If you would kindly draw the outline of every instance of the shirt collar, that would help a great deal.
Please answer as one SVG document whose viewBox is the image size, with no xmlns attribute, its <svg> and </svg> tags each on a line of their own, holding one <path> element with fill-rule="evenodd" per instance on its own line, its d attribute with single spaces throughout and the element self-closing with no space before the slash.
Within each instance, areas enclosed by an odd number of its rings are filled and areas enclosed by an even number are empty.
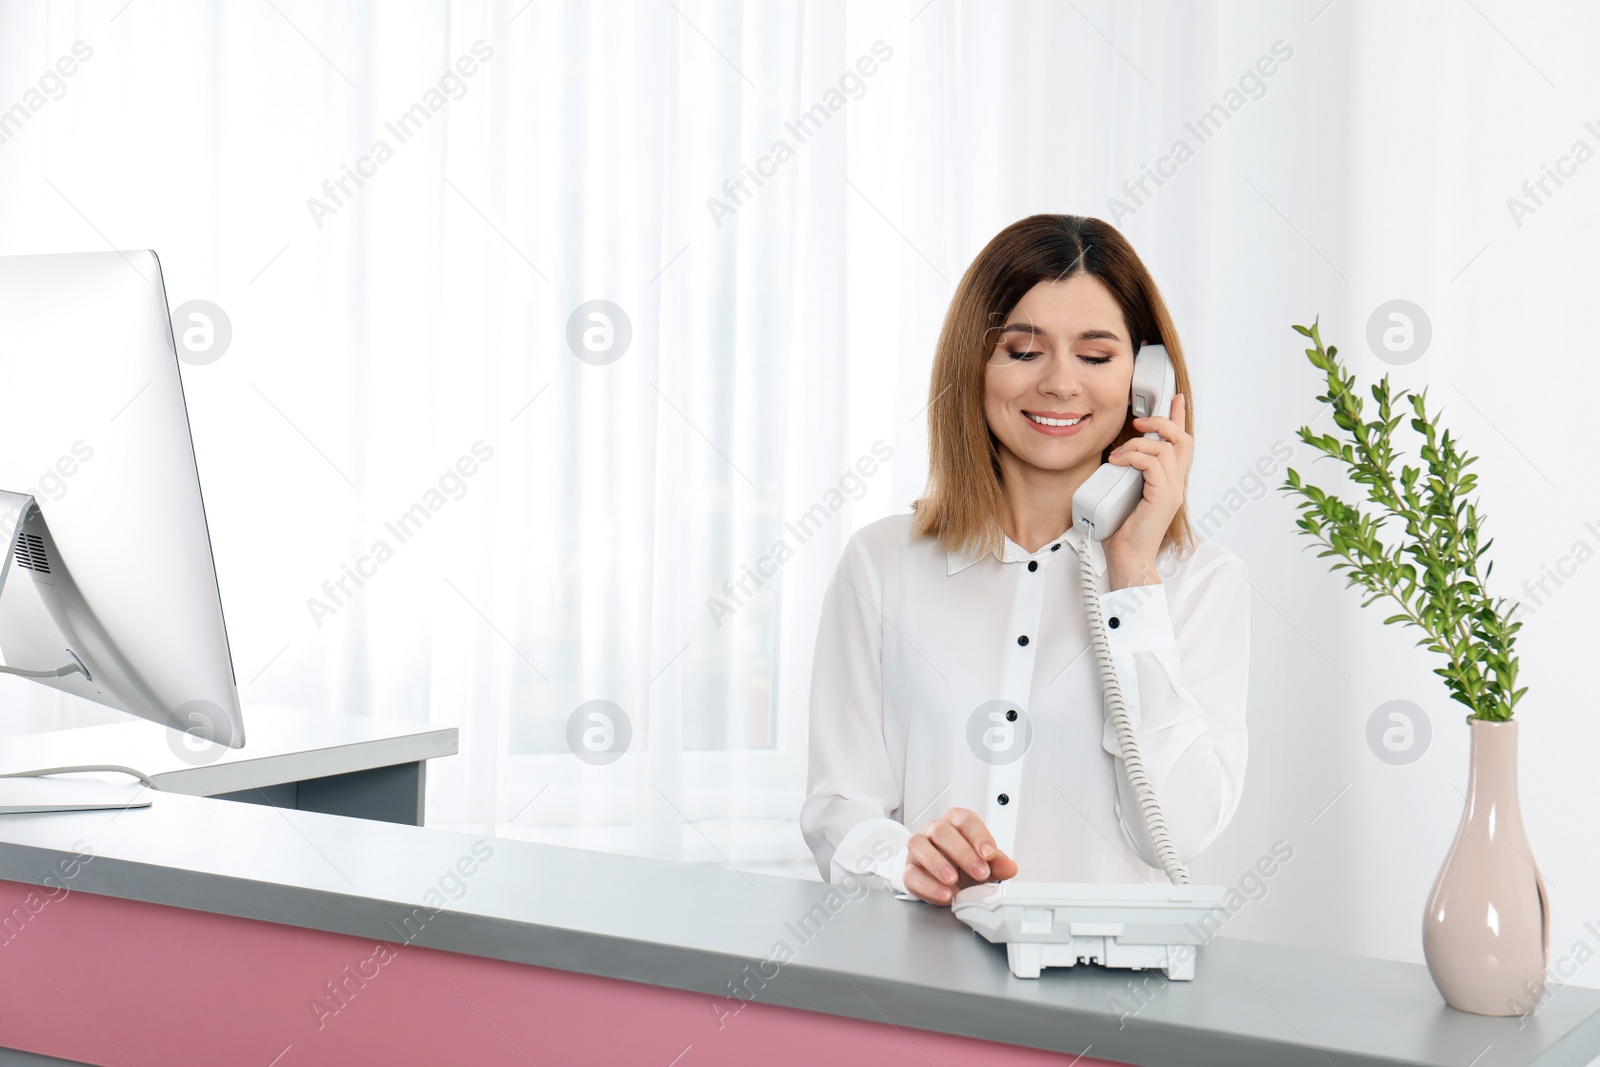
<svg viewBox="0 0 1600 1067">
<path fill-rule="evenodd" d="M 953 575 L 984 558 L 997 557 L 1004 563 L 1019 562 L 1046 557 L 1052 555 L 1052 545 L 1062 544 L 1071 548 L 1081 560 L 1087 551 L 1095 576 L 1102 576 L 1105 571 L 1105 555 L 1100 543 L 1091 539 L 1078 527 L 1073 525 L 1061 536 L 1041 547 L 1038 552 L 1030 553 L 1005 536 L 1002 551 L 986 555 L 972 554 L 965 550 L 947 550 L 947 576 Z"/>
</svg>

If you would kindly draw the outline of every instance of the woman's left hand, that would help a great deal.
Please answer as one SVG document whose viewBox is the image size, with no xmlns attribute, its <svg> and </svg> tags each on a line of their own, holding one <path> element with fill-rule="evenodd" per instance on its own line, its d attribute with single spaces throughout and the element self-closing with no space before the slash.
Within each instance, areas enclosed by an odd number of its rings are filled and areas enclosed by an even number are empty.
<svg viewBox="0 0 1600 1067">
<path fill-rule="evenodd" d="M 1193 437 L 1184 430 L 1186 398 L 1180 393 L 1174 397 L 1168 418 L 1155 415 L 1133 419 L 1134 428 L 1142 434 L 1153 430 L 1161 435 L 1159 440 L 1141 436 L 1130 439 L 1111 453 L 1107 462 L 1133 466 L 1143 474 L 1142 498 L 1123 525 L 1101 544 L 1106 554 L 1111 589 L 1160 582 L 1155 563 L 1162 541 L 1183 500 L 1192 457 Z"/>
</svg>

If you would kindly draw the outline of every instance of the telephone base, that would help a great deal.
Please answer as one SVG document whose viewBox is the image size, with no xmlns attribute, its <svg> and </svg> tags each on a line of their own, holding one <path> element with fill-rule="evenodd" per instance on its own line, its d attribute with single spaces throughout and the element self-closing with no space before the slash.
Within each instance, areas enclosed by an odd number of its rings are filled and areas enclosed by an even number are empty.
<svg viewBox="0 0 1600 1067">
<path fill-rule="evenodd" d="M 1071 967 L 1081 964 L 1098 964 L 1104 967 L 1140 970 L 1161 970 L 1169 980 L 1193 980 L 1196 957 L 1192 949 L 1179 945 L 1122 944 L 1114 937 L 1083 937 L 1060 943 L 1046 943 L 1034 941 L 1012 941 L 1006 943 L 1008 965 L 1014 976 L 1021 978 L 1038 978 L 1045 967 Z"/>
<path fill-rule="evenodd" d="M 1009 968 L 1018 978 L 1038 978 L 1043 968 L 1098 963 L 1104 967 L 1161 970 L 1170 981 L 1193 980 L 1198 947 L 1208 941 L 1225 913 L 1226 888 L 1219 886 L 1019 882 L 1011 881 L 973 886 L 956 893 L 951 912 L 991 943 L 1005 943 Z"/>
</svg>

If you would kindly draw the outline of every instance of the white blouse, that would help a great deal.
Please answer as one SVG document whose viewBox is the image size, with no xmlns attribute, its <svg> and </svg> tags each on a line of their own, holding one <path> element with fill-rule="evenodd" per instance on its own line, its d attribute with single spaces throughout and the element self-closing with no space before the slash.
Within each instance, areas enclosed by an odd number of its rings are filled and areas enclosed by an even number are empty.
<svg viewBox="0 0 1600 1067">
<path fill-rule="evenodd" d="M 1074 527 L 1031 554 L 1006 537 L 1003 558 L 944 552 L 933 537 L 911 538 L 913 515 L 903 513 L 872 522 L 851 537 L 824 598 L 811 685 L 808 786 L 799 821 L 823 877 L 833 883 L 852 871 L 872 886 L 904 892 L 908 837 L 955 805 L 975 811 L 1018 866 L 1018 880 L 1073 882 L 1168 882 L 1148 837 L 1103 701 L 1079 586 L 1079 557 L 1089 551 L 1116 671 L 1143 760 L 1180 858 L 1187 863 L 1221 834 L 1239 805 L 1245 772 L 1250 590 L 1243 562 L 1214 543 L 1202 542 L 1187 560 L 1167 551 L 1157 562 L 1161 583 L 1108 591 L 1103 547 Z"/>
</svg>

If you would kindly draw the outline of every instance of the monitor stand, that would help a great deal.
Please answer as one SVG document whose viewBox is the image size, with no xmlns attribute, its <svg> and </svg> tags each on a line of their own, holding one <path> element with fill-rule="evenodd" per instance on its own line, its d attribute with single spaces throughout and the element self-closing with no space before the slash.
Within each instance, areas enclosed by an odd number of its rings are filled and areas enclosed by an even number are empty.
<svg viewBox="0 0 1600 1067">
<path fill-rule="evenodd" d="M 115 809 L 150 806 L 153 783 L 145 776 L 122 766 L 85 766 L 68 768 L 49 768 L 0 776 L 0 815 Z M 23 521 L 37 505 L 32 494 L 0 491 L 0 590 L 12 571 Z M 39 679 L 61 678 L 77 672 L 93 679 L 87 667 L 69 645 L 63 652 L 70 662 L 51 670 L 24 669 L 0 664 L 0 674 Z M 129 774 L 141 780 L 133 783 L 109 782 L 97 779 L 47 777 L 51 772 L 106 771 Z"/>
</svg>

